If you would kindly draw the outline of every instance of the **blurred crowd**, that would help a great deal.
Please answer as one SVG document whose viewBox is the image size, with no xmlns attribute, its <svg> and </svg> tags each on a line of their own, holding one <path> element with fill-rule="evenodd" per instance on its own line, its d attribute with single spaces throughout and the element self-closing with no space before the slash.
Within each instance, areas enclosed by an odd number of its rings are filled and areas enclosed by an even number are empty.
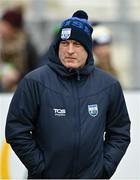
<svg viewBox="0 0 140 180">
<path fill-rule="evenodd" d="M 93 44 L 93 53 L 95 61 L 95 65 L 99 68 L 100 68 L 116 77 L 117 79 L 118 75 L 117 70 L 115 68 L 112 61 L 112 36 L 110 30 L 105 26 L 101 24 L 99 24 L 94 27 L 94 33 L 92 34 Z"/>
<path fill-rule="evenodd" d="M 31 40 L 24 26 L 24 19 L 23 17 L 24 13 L 22 7 L 16 7 L 11 9 L 7 9 L 2 15 L 0 21 L 0 92 L 12 92 L 16 90 L 17 85 L 24 75 L 29 72 L 40 66 L 41 62 L 43 66 L 46 63 L 45 58 L 47 55 L 47 49 L 43 56 L 39 55 L 35 46 Z M 117 77 L 117 70 L 113 67 L 112 62 L 111 50 L 112 40 L 111 33 L 108 28 L 102 25 L 98 24 L 98 25 L 94 26 L 93 41 L 93 54 L 95 61 L 96 66 L 108 72 Z M 54 39 L 58 31 L 55 30 Z"/>
<path fill-rule="evenodd" d="M 25 74 L 34 69 L 37 67 L 38 54 L 36 49 L 35 47 L 30 40 L 30 39 L 24 27 L 23 10 L 20 6 L 15 8 L 6 10 L 3 14 L 0 21 L 0 91 L 3 92 L 9 92 L 14 91 L 18 83 Z"/>
</svg>

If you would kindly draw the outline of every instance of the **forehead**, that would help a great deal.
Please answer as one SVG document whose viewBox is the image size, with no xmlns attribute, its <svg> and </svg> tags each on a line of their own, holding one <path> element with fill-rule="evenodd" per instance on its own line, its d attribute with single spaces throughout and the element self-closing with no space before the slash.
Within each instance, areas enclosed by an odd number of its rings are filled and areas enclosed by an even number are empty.
<svg viewBox="0 0 140 180">
<path fill-rule="evenodd" d="M 60 41 L 61 44 L 61 42 L 74 43 L 78 43 L 82 45 L 80 42 L 75 40 L 70 39 L 68 40 L 64 40 Z"/>
</svg>

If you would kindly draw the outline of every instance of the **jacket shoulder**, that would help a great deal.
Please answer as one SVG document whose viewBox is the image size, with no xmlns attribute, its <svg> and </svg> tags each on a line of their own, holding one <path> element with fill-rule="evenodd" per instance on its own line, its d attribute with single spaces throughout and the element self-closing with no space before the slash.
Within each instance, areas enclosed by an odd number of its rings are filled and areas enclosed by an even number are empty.
<svg viewBox="0 0 140 180">
<path fill-rule="evenodd" d="M 33 80 L 37 82 L 45 85 L 48 80 L 50 81 L 50 80 L 54 79 L 54 78 L 56 75 L 49 67 L 48 65 L 44 65 L 28 73 L 25 77 L 25 78 L 29 80 Z"/>
<path fill-rule="evenodd" d="M 95 67 L 92 77 L 92 91 L 93 89 L 95 93 L 99 93 L 99 92 L 107 90 L 109 91 L 112 87 L 116 87 L 120 86 L 121 87 L 120 83 L 115 77 L 108 73 L 96 67 Z"/>
<path fill-rule="evenodd" d="M 104 71 L 103 70 L 96 67 L 94 72 L 94 76 L 95 80 L 100 82 L 100 85 L 107 86 L 109 86 L 110 85 L 118 82 L 119 83 L 118 79 L 114 76 L 111 74 Z"/>
<path fill-rule="evenodd" d="M 29 73 L 25 76 L 26 81 L 30 82 L 28 83 L 32 83 L 36 86 L 40 86 L 44 89 L 50 89 L 50 90 L 61 94 L 64 93 L 62 94 L 66 94 L 68 93 L 64 91 L 64 87 L 60 85 L 57 74 L 47 65 L 43 65 L 45 66 L 42 66 Z"/>
</svg>

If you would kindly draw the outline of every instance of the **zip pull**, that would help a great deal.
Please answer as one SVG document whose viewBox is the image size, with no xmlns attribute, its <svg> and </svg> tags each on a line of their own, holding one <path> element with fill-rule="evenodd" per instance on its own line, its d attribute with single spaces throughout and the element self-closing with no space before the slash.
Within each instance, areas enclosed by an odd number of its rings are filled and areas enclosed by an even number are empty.
<svg viewBox="0 0 140 180">
<path fill-rule="evenodd" d="M 79 81 L 81 78 L 78 70 L 77 72 L 77 80 Z"/>
</svg>

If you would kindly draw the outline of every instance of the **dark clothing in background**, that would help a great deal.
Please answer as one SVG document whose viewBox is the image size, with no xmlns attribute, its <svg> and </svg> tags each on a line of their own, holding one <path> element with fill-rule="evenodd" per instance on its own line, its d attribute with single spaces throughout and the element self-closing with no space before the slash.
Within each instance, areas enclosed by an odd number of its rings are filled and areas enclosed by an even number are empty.
<svg viewBox="0 0 140 180">
<path fill-rule="evenodd" d="M 32 41 L 28 41 L 26 45 L 27 54 L 28 70 L 27 71 L 29 72 L 37 68 L 38 67 L 38 63 L 39 57 L 36 47 L 30 42 Z"/>
</svg>

